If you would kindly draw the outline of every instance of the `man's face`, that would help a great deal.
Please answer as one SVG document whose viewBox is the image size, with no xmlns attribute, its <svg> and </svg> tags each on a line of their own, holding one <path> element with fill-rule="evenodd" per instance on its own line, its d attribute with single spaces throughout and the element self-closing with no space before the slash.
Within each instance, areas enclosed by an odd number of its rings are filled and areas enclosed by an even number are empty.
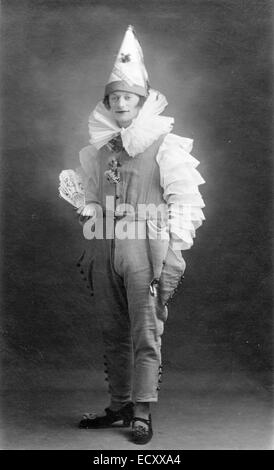
<svg viewBox="0 0 274 470">
<path fill-rule="evenodd" d="M 128 92 L 117 91 L 109 94 L 109 100 L 110 110 L 115 120 L 120 127 L 128 127 L 131 123 L 133 119 L 137 116 L 140 109 L 138 105 L 140 97 L 137 94 Z"/>
</svg>

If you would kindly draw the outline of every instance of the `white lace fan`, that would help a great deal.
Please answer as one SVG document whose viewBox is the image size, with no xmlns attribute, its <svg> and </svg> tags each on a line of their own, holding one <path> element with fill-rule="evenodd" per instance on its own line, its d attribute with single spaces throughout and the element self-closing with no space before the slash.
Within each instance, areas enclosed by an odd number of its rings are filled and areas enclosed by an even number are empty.
<svg viewBox="0 0 274 470">
<path fill-rule="evenodd" d="M 64 170 L 60 173 L 59 178 L 60 183 L 59 188 L 59 195 L 68 202 L 75 207 L 79 208 L 85 205 L 85 196 L 83 184 L 80 175 L 73 170 L 69 169 L 68 170 Z"/>
</svg>

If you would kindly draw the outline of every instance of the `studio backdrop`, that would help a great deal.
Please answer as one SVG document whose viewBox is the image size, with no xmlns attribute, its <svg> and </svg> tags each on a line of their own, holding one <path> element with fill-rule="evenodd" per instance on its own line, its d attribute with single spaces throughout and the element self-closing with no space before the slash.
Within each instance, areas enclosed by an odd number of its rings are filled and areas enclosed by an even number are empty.
<svg viewBox="0 0 274 470">
<path fill-rule="evenodd" d="M 85 240 L 73 208 L 58 196 L 58 176 L 63 169 L 79 166 L 79 150 L 89 143 L 88 116 L 103 95 L 104 88 L 124 33 L 129 23 L 134 26 L 143 48 L 151 86 L 166 95 L 169 104 L 164 114 L 175 118 L 174 133 L 194 139 L 193 155 L 200 161 L 199 169 L 206 182 L 200 189 L 206 205 L 204 225 L 198 231 L 194 246 L 185 256 L 187 264 L 183 286 L 171 305 L 163 343 L 165 366 L 190 373 L 244 374 L 266 386 L 270 382 L 272 323 L 271 296 L 271 197 L 272 173 L 270 128 L 271 122 L 271 25 L 270 2 L 259 0 L 240 1 L 167 0 L 112 1 L 2 0 L 2 153 L 1 166 L 2 200 L 1 224 L 2 228 L 2 347 L 3 381 L 15 374 L 24 381 L 22 370 L 45 370 L 102 368 L 101 341 L 97 320 L 91 307 L 89 294 L 76 268 Z"/>
</svg>

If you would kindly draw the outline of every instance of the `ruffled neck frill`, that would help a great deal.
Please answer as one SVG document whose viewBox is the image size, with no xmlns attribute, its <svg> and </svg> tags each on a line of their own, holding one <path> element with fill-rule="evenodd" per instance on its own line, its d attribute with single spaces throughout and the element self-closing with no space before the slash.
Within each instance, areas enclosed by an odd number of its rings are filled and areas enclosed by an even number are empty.
<svg viewBox="0 0 274 470">
<path fill-rule="evenodd" d="M 100 149 L 116 136 L 120 135 L 125 149 L 129 156 L 134 157 L 141 153 L 162 135 L 171 132 L 174 122 L 174 118 L 158 115 L 164 110 L 168 103 L 164 95 L 157 91 L 151 89 L 147 98 L 143 106 L 140 110 L 137 117 L 133 120 L 130 126 L 126 128 L 119 127 L 113 118 L 111 112 L 107 110 L 102 101 L 99 102 L 89 118 L 89 126 L 90 142 L 96 149 Z"/>
</svg>

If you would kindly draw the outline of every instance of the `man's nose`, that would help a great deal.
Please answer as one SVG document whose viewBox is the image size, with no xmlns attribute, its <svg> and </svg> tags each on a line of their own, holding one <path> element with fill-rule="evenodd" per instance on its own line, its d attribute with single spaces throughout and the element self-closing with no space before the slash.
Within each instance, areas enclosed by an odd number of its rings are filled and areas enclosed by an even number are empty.
<svg viewBox="0 0 274 470">
<path fill-rule="evenodd" d="M 126 102 L 123 96 L 121 96 L 120 98 L 119 96 L 118 102 L 119 103 L 117 103 L 119 107 L 124 107 L 126 103 Z"/>
</svg>

